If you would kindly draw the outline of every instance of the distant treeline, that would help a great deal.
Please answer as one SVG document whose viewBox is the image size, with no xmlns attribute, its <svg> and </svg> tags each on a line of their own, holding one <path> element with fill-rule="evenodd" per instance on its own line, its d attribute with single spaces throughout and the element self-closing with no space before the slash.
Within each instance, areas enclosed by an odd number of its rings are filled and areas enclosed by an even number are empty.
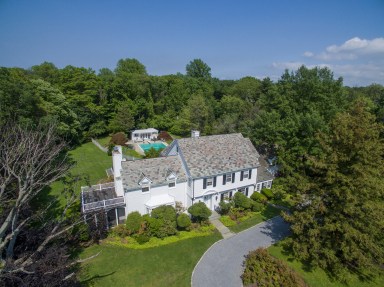
<svg viewBox="0 0 384 287">
<path fill-rule="evenodd" d="M 187 136 L 192 128 L 200 130 L 203 135 L 239 132 L 253 141 L 262 153 L 278 155 L 282 173 L 288 175 L 299 167 L 304 154 L 316 153 L 316 133 L 328 131 L 330 122 L 336 114 L 347 110 L 352 102 L 358 98 L 363 98 L 369 103 L 370 111 L 382 122 L 384 118 L 384 87 L 380 85 L 373 85 L 366 87 L 345 87 L 341 79 L 334 79 L 332 72 L 326 68 L 317 68 L 309 69 L 303 66 L 296 71 L 286 71 L 276 83 L 267 78 L 261 80 L 251 77 L 245 77 L 239 80 L 220 80 L 211 76 L 210 67 L 200 59 L 195 59 L 187 65 L 185 74 L 158 76 L 148 75 L 145 66 L 135 59 L 120 59 L 114 70 L 103 68 L 97 73 L 91 69 L 69 66 L 59 70 L 53 63 L 44 62 L 29 69 L 13 68 L 0 68 L 0 123 L 3 124 L 10 119 L 23 123 L 31 123 L 56 121 L 58 125 L 58 132 L 74 145 L 85 141 L 92 137 L 97 137 L 120 131 L 127 132 L 132 129 L 152 127 L 182 136 Z"/>
</svg>

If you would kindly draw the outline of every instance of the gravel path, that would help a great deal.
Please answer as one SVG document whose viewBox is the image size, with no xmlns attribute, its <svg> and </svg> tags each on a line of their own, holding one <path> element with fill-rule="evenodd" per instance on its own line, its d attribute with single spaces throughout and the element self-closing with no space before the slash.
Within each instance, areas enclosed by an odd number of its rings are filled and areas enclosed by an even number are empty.
<svg viewBox="0 0 384 287">
<path fill-rule="evenodd" d="M 240 277 L 243 271 L 242 265 L 244 260 L 245 255 L 259 247 L 267 247 L 289 235 L 289 226 L 279 215 L 269 220 L 261 223 L 249 229 L 239 233 L 231 237 L 217 242 L 208 249 L 195 267 L 192 276 L 192 287 L 213 287 L 217 286 L 224 287 L 233 287 L 242 286 L 242 282 Z"/>
</svg>

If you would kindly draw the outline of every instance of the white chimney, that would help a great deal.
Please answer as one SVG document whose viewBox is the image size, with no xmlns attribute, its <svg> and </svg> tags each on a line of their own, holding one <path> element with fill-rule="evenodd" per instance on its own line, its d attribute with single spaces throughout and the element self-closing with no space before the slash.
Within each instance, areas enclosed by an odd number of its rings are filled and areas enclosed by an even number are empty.
<svg viewBox="0 0 384 287">
<path fill-rule="evenodd" d="M 200 131 L 196 130 L 192 130 L 191 133 L 191 138 L 198 138 L 200 135 Z"/>
<path fill-rule="evenodd" d="M 114 181 L 115 185 L 115 189 L 117 196 L 124 196 L 124 192 L 123 187 L 121 176 L 122 165 L 121 162 L 123 161 L 122 148 L 121 146 L 115 146 L 112 153 L 113 161 Z"/>
</svg>

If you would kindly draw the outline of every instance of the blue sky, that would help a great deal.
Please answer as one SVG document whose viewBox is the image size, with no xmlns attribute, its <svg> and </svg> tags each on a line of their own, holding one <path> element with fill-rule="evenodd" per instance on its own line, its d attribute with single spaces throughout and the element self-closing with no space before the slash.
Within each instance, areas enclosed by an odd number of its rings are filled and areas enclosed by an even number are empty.
<svg viewBox="0 0 384 287">
<path fill-rule="evenodd" d="M 149 74 L 158 75 L 184 73 L 186 64 L 194 58 L 200 58 L 211 67 L 213 76 L 223 79 L 238 79 L 245 76 L 268 77 L 276 81 L 286 68 L 294 70 L 302 64 L 309 66 L 329 66 L 336 76 L 342 76 L 346 85 L 355 86 L 376 83 L 384 84 L 384 0 L 308 1 L 291 0 L 217 1 L 182 1 L 144 1 L 32 0 L 0 0 L 0 66 L 28 68 L 48 60 L 60 68 L 70 65 L 88 67 L 97 71 L 103 67 L 114 69 L 118 60 L 122 58 L 136 58 L 145 65 Z"/>
</svg>

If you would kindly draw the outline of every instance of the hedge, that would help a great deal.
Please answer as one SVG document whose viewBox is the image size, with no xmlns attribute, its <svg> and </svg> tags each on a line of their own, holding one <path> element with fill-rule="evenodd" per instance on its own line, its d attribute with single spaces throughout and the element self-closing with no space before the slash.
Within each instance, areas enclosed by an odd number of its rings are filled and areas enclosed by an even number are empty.
<svg viewBox="0 0 384 287">
<path fill-rule="evenodd" d="M 257 250 L 249 252 L 244 263 L 245 269 L 241 277 L 243 281 L 244 286 L 273 286 L 296 287 L 306 287 L 308 286 L 302 278 L 292 269 L 286 265 L 286 263 L 270 255 L 266 249 L 262 248 L 258 248 Z"/>
<path fill-rule="evenodd" d="M 271 189 L 263 188 L 261 191 L 262 194 L 266 196 L 269 200 L 274 198 L 274 194 Z"/>
</svg>

